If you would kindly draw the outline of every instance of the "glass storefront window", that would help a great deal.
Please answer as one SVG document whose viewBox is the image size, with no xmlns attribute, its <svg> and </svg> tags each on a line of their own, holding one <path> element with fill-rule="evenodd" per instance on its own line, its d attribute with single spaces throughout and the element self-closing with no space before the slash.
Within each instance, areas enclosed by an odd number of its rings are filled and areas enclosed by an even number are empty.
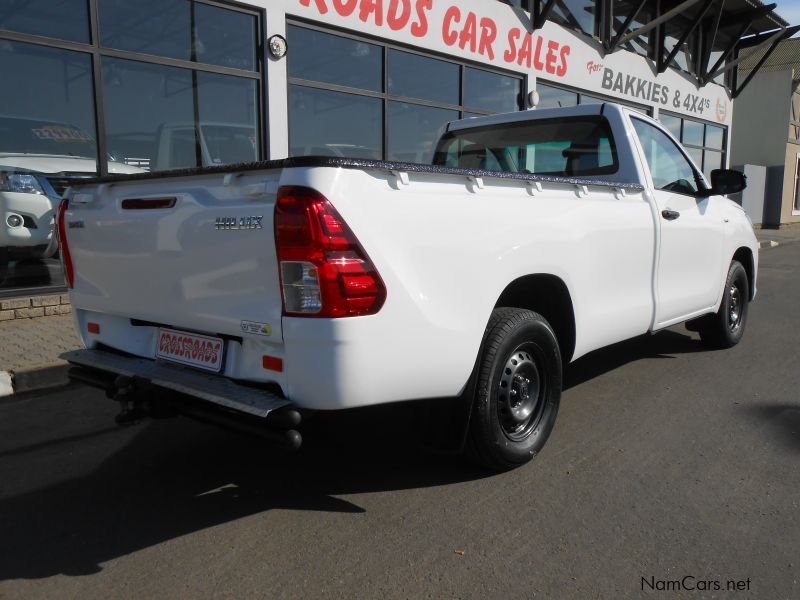
<svg viewBox="0 0 800 600">
<path fill-rule="evenodd" d="M 574 92 L 569 91 L 539 83 L 537 83 L 536 90 L 539 95 L 539 102 L 536 107 L 540 109 L 549 108 L 578 106 L 578 94 Z"/>
<path fill-rule="evenodd" d="M 725 146 L 725 136 L 726 128 L 680 117 L 676 115 L 660 112 L 659 119 L 683 145 L 698 167 L 704 174 L 706 179 L 710 181 L 710 174 L 712 170 L 725 167 L 726 163 Z"/>
<path fill-rule="evenodd" d="M 684 146 L 687 153 L 691 158 L 695 165 L 701 170 L 703 169 L 703 153 L 702 149 L 692 147 L 688 147 Z"/>
<path fill-rule="evenodd" d="M 521 79 L 507 76 L 479 69 L 469 67 L 464 69 L 464 105 L 494 112 L 512 112 L 518 109 L 520 103 L 521 87 Z"/>
<path fill-rule="evenodd" d="M 724 168 L 723 156 L 722 152 L 706 150 L 703 157 L 703 172 L 709 182 L 710 182 L 710 172 L 715 169 Z"/>
<path fill-rule="evenodd" d="M 291 86 L 289 92 L 289 118 L 290 152 L 291 156 L 308 155 L 342 156 L 371 159 L 382 158 L 383 137 L 382 132 L 383 112 L 382 103 L 380 99 L 333 91 Z"/>
<path fill-rule="evenodd" d="M 57 253 L 57 245 L 53 233 L 53 218 L 68 177 L 94 175 L 96 171 L 95 117 L 91 60 L 88 54 L 3 40 L 0 44 L 0 70 L 6 79 L 16 85 L 0 85 L 0 215 L 17 214 L 22 222 L 19 226 L 9 227 L 4 219 L 0 226 L 0 291 L 17 288 L 64 286 L 64 281 Z"/>
<path fill-rule="evenodd" d="M 676 139 L 681 140 L 681 127 L 682 121 L 680 118 L 665 114 L 659 114 L 659 120 L 664 126 Z"/>
<path fill-rule="evenodd" d="M 459 65 L 453 63 L 391 49 L 388 56 L 388 92 L 395 96 L 414 98 L 435 102 L 455 105 L 459 104 Z"/>
<path fill-rule="evenodd" d="M 86 0 L 24 0 L 0 0 L 0 28 L 16 32 L 44 36 L 76 42 L 90 43 L 88 4 Z"/>
<path fill-rule="evenodd" d="M 291 156 L 314 155 L 342 156 L 429 163 L 432 158 L 434 138 L 442 125 L 451 120 L 520 109 L 522 78 L 467 66 L 453 60 L 435 58 L 348 36 L 341 36 L 298 25 L 287 26 L 287 39 L 289 46 L 289 152 Z"/>
<path fill-rule="evenodd" d="M 194 42 L 195 58 L 197 62 L 252 71 L 256 70 L 256 56 L 257 22 L 255 15 L 243 13 L 195 2 L 195 26 L 196 36 Z"/>
<path fill-rule="evenodd" d="M 535 108 L 542 109 L 549 108 L 568 107 L 587 104 L 601 104 L 605 102 L 616 102 L 643 114 L 651 114 L 648 108 L 615 99 L 611 100 L 597 96 L 583 93 L 579 93 L 541 82 L 537 82 L 536 89 L 539 95 L 539 102 Z"/>
<path fill-rule="evenodd" d="M 248 79 L 126 60 L 109 58 L 104 61 L 103 76 L 103 89 L 106 113 L 106 135 L 108 151 L 115 161 L 155 170 L 162 170 L 258 160 L 258 142 L 256 81 Z M 200 122 L 196 128 L 194 119 L 195 104 L 195 85 Z"/>
<path fill-rule="evenodd" d="M 688 120 L 684 120 L 683 133 L 683 138 L 682 140 L 684 144 L 699 146 L 704 146 L 704 124 L 697 122 Z"/>
<path fill-rule="evenodd" d="M 197 166 L 194 132 L 192 74 L 190 70 L 126 60 L 106 58 L 103 62 L 103 90 L 106 118 L 106 139 L 109 152 L 116 162 L 146 164 L 150 171 Z"/>
<path fill-rule="evenodd" d="M 708 147 L 721 150 L 723 149 L 724 128 L 711 125 L 706 125 L 705 142 L 705 146 Z"/>
<path fill-rule="evenodd" d="M 100 36 L 101 45 L 105 47 L 184 60 L 191 60 L 191 3 L 186 0 L 138 0 L 134 3 L 127 0 L 98 0 Z"/>
<path fill-rule="evenodd" d="M 0 227 L 0 296 L 15 295 L 24 289 L 63 288 L 64 282 L 53 234 L 54 214 L 64 191 L 77 180 L 93 177 L 100 173 L 135 173 L 151 170 L 255 161 L 262 157 L 263 135 L 259 126 L 262 100 L 261 61 L 257 54 L 260 27 L 258 11 L 187 0 L 0 0 L 0 69 L 7 85 L 0 85 L 0 214 L 15 213 L 14 226 Z M 104 137 L 97 140 L 96 122 L 103 123 Z M 103 97 L 101 114 L 95 110 L 95 97 Z M 97 34 L 90 34 L 90 22 L 97 25 Z M 100 77 L 94 78 L 96 66 L 101 66 Z M 89 10 L 97 10 L 96 18 L 90 18 Z M 40 35 L 51 38 L 43 45 Z"/>
<path fill-rule="evenodd" d="M 398 102 L 390 102 L 388 113 L 388 152 L 387 159 L 415 163 L 429 164 L 432 160 L 439 128 L 446 123 L 459 118 L 459 111 L 443 109 Z"/>
<path fill-rule="evenodd" d="M 376 45 L 292 25 L 287 27 L 287 37 L 292 50 L 287 54 L 289 77 L 379 92 L 383 90 L 382 81 L 382 48 Z"/>
<path fill-rule="evenodd" d="M 200 120 L 200 136 L 204 166 L 230 163 L 251 162 L 257 160 L 259 155 L 260 137 L 257 125 L 258 95 L 255 80 L 218 74 L 198 72 L 197 76 L 198 88 L 198 112 Z"/>
</svg>

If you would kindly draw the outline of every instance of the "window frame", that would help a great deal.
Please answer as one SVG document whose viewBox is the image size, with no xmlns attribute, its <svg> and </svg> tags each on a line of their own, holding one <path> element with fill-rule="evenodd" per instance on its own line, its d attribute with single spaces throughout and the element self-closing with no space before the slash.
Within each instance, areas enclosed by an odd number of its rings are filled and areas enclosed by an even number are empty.
<svg viewBox="0 0 800 600">
<path fill-rule="evenodd" d="M 354 33 L 350 31 L 308 20 L 286 15 L 287 39 L 289 27 L 294 26 L 373 45 L 380 47 L 382 52 L 381 69 L 382 91 L 377 92 L 370 90 L 293 77 L 287 71 L 287 100 L 290 95 L 292 86 L 304 87 L 350 94 L 378 99 L 382 101 L 382 145 L 381 152 L 382 160 L 387 160 L 389 148 L 389 103 L 396 102 L 425 107 L 457 111 L 462 119 L 467 115 L 491 115 L 497 113 L 476 107 L 464 105 L 465 87 L 465 70 L 469 68 L 480 70 L 515 79 L 519 82 L 519 96 L 517 100 L 517 111 L 522 110 L 527 82 L 527 75 L 508 71 L 434 52 L 427 52 L 417 47 L 407 46 L 384 39 Z M 389 54 L 393 50 L 459 65 L 459 104 L 453 104 L 433 101 L 412 97 L 389 94 Z M 292 143 L 291 118 L 287 125 L 287 140 Z"/>
<path fill-rule="evenodd" d="M 538 90 L 540 84 L 562 91 L 576 94 L 578 98 L 577 106 L 583 105 L 582 98 L 585 96 L 620 105 L 624 107 L 641 113 L 652 118 L 653 108 L 644 104 L 640 104 L 594 92 L 589 92 L 583 89 L 555 83 L 542 78 L 537 78 L 534 90 Z"/>
<path fill-rule="evenodd" d="M 210 0 L 191 0 L 192 12 L 195 5 L 202 4 L 251 15 L 256 18 L 256 63 L 253 71 L 148 54 L 100 46 L 100 29 L 98 0 L 86 0 L 88 7 L 89 29 L 90 37 L 88 43 L 70 41 L 39 35 L 0 29 L 0 39 L 84 53 L 91 56 L 94 99 L 94 121 L 98 160 L 98 176 L 108 176 L 108 158 L 105 123 L 106 115 L 103 99 L 102 71 L 104 58 L 116 58 L 189 70 L 193 80 L 193 100 L 195 104 L 195 121 L 197 126 L 198 116 L 196 77 L 196 72 L 207 72 L 256 80 L 257 97 L 256 128 L 259 133 L 258 153 L 262 159 L 268 156 L 268 120 L 264 99 L 268 97 L 266 70 L 266 50 L 264 36 L 266 21 L 266 9 L 237 2 Z M 202 156 L 199 137 L 196 133 L 196 156 Z"/>
<path fill-rule="evenodd" d="M 659 110 L 659 119 L 662 114 L 681 120 L 680 134 L 677 139 L 682 148 L 686 149 L 690 148 L 702 151 L 703 159 L 699 167 L 701 173 L 705 176 L 705 158 L 707 152 L 712 152 L 720 155 L 721 159 L 721 166 L 714 168 L 726 168 L 728 159 L 728 143 L 730 131 L 728 126 L 718 123 L 714 123 L 704 120 L 690 117 L 666 110 Z M 686 121 L 703 125 L 703 145 L 688 144 L 683 141 L 685 125 Z M 723 136 L 721 149 L 706 145 L 707 129 L 710 126 L 722 129 Z M 663 124 L 659 120 L 659 124 L 662 128 L 667 129 Z M 670 131 L 666 131 L 672 136 Z"/>
<path fill-rule="evenodd" d="M 702 172 L 697 170 L 696 166 L 686 151 L 681 142 L 676 143 L 669 131 L 658 122 L 654 123 L 633 115 L 629 115 L 637 138 L 637 142 L 645 154 L 644 158 L 646 162 L 650 179 L 653 184 L 655 191 L 659 191 L 697 198 L 706 197 L 705 193 L 708 189 Z M 647 160 L 646 153 L 640 136 L 633 124 L 633 120 L 637 120 L 663 133 L 678 151 L 690 167 L 695 179 L 695 183 L 698 188 L 696 192 L 690 193 L 673 190 L 666 190 L 662 188 L 656 188 L 651 166 Z"/>
</svg>

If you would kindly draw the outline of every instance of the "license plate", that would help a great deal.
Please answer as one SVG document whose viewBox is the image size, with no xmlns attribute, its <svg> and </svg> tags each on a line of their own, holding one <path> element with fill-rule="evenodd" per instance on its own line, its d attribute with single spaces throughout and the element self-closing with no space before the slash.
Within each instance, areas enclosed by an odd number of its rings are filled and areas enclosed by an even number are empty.
<svg viewBox="0 0 800 600">
<path fill-rule="evenodd" d="M 222 367 L 224 341 L 220 338 L 189 333 L 168 329 L 159 329 L 158 343 L 155 357 L 214 372 L 219 372 Z"/>
</svg>

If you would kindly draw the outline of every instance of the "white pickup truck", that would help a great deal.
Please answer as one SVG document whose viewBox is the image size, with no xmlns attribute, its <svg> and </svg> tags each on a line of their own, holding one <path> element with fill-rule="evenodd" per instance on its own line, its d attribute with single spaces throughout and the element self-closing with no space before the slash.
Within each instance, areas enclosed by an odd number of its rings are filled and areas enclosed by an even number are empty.
<svg viewBox="0 0 800 600">
<path fill-rule="evenodd" d="M 655 121 L 616 105 L 607 104 L 479 117 L 450 123 L 442 132 L 432 165 L 315 157 L 108 178 L 72 188 L 59 213 L 59 228 L 76 324 L 87 349 L 66 354 L 73 378 L 103 387 L 125 405 L 120 420 L 134 419 L 144 408 L 167 405 L 191 415 L 239 425 L 297 447 L 302 439 L 295 427 L 306 413 L 422 399 L 448 407 L 440 416 L 463 428 L 462 446 L 484 465 L 500 470 L 527 462 L 543 447 L 557 417 L 564 365 L 597 348 L 686 321 L 710 345 L 729 348 L 741 339 L 756 287 L 757 243 L 750 223 L 740 206 L 722 196 L 744 189 L 744 175 L 720 169 L 709 183 L 670 134 Z"/>
</svg>

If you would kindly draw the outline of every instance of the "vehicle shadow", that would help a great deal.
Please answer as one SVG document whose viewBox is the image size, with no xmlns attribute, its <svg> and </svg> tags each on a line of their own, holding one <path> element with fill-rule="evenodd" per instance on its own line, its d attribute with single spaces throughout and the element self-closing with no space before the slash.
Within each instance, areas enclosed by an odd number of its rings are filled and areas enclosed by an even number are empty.
<svg viewBox="0 0 800 600">
<path fill-rule="evenodd" d="M 149 422 L 115 432 L 105 427 L 86 434 L 63 436 L 53 430 L 52 439 L 1 454 L 2 461 L 17 461 L 23 470 L 27 454 L 62 453 L 80 447 L 78 470 L 93 462 L 100 466 L 84 475 L 63 475 L 61 480 L 18 495 L 0 497 L 0 580 L 44 578 L 59 574 L 86 575 L 100 571 L 102 563 L 187 534 L 277 508 L 357 514 L 366 510 L 356 502 L 337 496 L 437 486 L 483 478 L 490 475 L 457 457 L 433 455 L 409 439 L 417 417 L 407 406 L 394 405 L 328 415 L 309 423 L 311 430 L 301 453 L 284 454 L 255 439 L 183 419 Z M 576 361 L 567 372 L 567 388 L 644 357 L 670 358 L 670 354 L 702 351 L 700 343 L 686 335 L 667 331 L 614 345 Z"/>
<path fill-rule="evenodd" d="M 78 576 L 99 572 L 103 563 L 171 539 L 276 508 L 344 513 L 364 513 L 364 508 L 337 495 L 435 486 L 484 477 L 488 475 L 456 458 L 429 455 L 403 440 L 406 424 L 389 411 L 361 415 L 353 422 L 337 422 L 335 436 L 313 438 L 300 454 L 285 454 L 264 445 L 260 440 L 182 419 L 142 424 L 129 442 L 130 433 L 119 435 L 105 433 L 95 438 L 94 459 L 100 466 L 92 472 L 12 497 L 0 498 L 0 580 L 44 578 L 59 574 Z M 358 430 L 365 419 L 379 419 L 371 435 Z"/>
<path fill-rule="evenodd" d="M 672 355 L 705 352 L 709 349 L 697 339 L 687 334 L 677 332 L 673 330 L 664 330 L 654 334 L 647 334 L 618 343 L 587 354 L 566 367 L 564 381 L 564 391 L 576 386 L 599 376 L 617 369 L 629 363 L 639 360 L 651 358 L 671 359 Z"/>
</svg>

